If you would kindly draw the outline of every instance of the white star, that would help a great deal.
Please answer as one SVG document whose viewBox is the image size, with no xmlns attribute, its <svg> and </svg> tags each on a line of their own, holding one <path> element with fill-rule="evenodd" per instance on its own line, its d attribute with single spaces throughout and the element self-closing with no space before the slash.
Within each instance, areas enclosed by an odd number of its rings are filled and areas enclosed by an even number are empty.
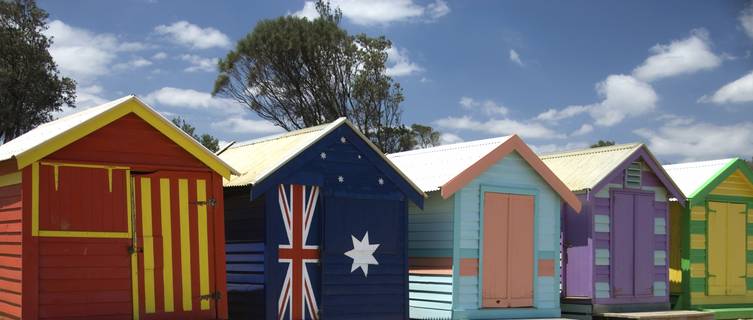
<svg viewBox="0 0 753 320">
<path fill-rule="evenodd" d="M 363 157 L 360 155 L 358 155 L 358 159 L 361 159 Z"/>
<path fill-rule="evenodd" d="M 379 244 L 370 244 L 369 239 L 368 230 L 360 242 L 355 236 L 351 235 L 353 244 L 353 249 L 344 253 L 347 256 L 353 259 L 351 270 L 351 273 L 360 267 L 366 278 L 368 275 L 368 265 L 380 265 L 373 255 L 379 246 Z"/>
<path fill-rule="evenodd" d="M 325 152 L 321 152 L 320 156 L 322 160 L 323 159 L 326 159 L 327 156 Z"/>
<path fill-rule="evenodd" d="M 346 143 L 347 141 L 348 140 L 344 137 L 341 137 L 340 139 L 341 143 Z"/>
<path fill-rule="evenodd" d="M 343 183 L 344 181 L 344 177 L 342 176 L 338 176 L 338 178 L 337 178 L 340 183 Z"/>
<path fill-rule="evenodd" d="M 384 180 L 380 177 L 378 180 L 379 185 L 383 185 L 384 184 Z"/>
</svg>

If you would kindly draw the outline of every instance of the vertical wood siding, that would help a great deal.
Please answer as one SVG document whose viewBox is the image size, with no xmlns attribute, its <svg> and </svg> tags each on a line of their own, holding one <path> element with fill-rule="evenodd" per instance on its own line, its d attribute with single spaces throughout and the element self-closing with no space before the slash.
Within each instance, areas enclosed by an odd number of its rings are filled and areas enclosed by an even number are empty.
<svg viewBox="0 0 753 320">
<path fill-rule="evenodd" d="M 22 229 L 22 208 L 21 185 L 20 184 L 0 188 L 0 318 L 7 317 L 13 319 L 21 319 L 22 268 L 21 259 L 22 252 L 22 237 L 21 233 Z"/>
<path fill-rule="evenodd" d="M 481 212 L 482 186 L 529 190 L 536 191 L 536 210 L 534 224 L 534 239 L 535 259 L 559 259 L 559 225 L 561 205 L 561 199 L 536 172 L 516 153 L 512 153 L 479 176 L 454 195 L 459 203 L 459 211 L 454 214 L 460 221 L 460 229 L 455 232 L 459 239 L 459 259 L 471 258 L 480 259 L 480 238 L 482 229 L 480 223 Z M 542 276 L 534 269 L 533 276 L 533 309 L 497 309 L 491 310 L 480 308 L 480 286 L 479 275 L 461 276 L 455 281 L 458 295 L 454 299 L 453 309 L 455 317 L 556 317 L 560 316 L 559 301 L 559 268 L 555 268 L 554 276 Z M 533 268 L 539 268 L 536 262 Z"/>
</svg>

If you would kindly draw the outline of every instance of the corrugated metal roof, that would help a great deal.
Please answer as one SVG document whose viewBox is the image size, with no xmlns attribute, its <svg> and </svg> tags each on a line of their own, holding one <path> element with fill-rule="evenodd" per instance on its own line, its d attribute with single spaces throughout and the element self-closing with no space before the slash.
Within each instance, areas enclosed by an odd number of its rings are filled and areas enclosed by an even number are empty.
<svg viewBox="0 0 753 320">
<path fill-rule="evenodd" d="M 637 143 L 632 143 L 603 147 L 568 151 L 539 155 L 544 162 L 573 192 L 577 192 L 592 189 L 605 178 L 631 155 L 644 145 Z"/>
<path fill-rule="evenodd" d="M 695 162 L 690 162 L 663 166 L 668 173 L 685 195 L 689 197 L 696 193 L 699 189 L 705 186 L 707 182 L 738 158 L 730 158 L 728 159 L 723 159 Z"/>
<path fill-rule="evenodd" d="M 331 123 L 302 129 L 285 133 L 234 144 L 219 155 L 221 159 L 233 166 L 240 174 L 231 176 L 229 180 L 225 179 L 222 184 L 226 187 L 236 187 L 256 184 L 274 172 L 315 143 L 343 124 L 349 126 L 377 154 L 418 193 L 425 197 L 424 193 L 391 161 L 366 137 L 346 119 L 343 117 Z"/>
<path fill-rule="evenodd" d="M 487 139 L 440 146 L 392 154 L 387 155 L 399 168 L 425 192 L 436 191 L 442 186 L 498 147 L 508 141 L 511 136 Z"/>
<path fill-rule="evenodd" d="M 244 186 L 257 183 L 324 136 L 342 123 L 345 118 L 341 118 L 334 122 L 262 138 L 234 144 L 218 156 L 233 167 L 241 174 L 232 176 L 230 180 L 223 181 L 225 187 Z"/>
<path fill-rule="evenodd" d="M 119 99 L 63 117 L 41 125 L 10 141 L 0 146 L 0 161 L 7 160 L 22 153 L 40 145 L 73 128 L 113 108 L 130 99 L 135 97 L 130 95 Z"/>
</svg>

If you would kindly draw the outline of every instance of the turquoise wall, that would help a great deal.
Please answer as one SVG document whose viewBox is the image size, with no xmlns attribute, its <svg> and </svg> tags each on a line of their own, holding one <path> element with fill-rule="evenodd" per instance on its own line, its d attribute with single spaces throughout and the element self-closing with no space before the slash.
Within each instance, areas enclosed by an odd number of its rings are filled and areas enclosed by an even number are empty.
<svg viewBox="0 0 753 320">
<path fill-rule="evenodd" d="M 469 318 L 528 317 L 560 317 L 559 294 L 559 239 L 561 200 L 558 194 L 516 153 L 512 153 L 456 193 L 454 201 L 455 231 L 454 235 L 453 276 L 455 280 L 453 295 L 453 318 Z M 534 295 L 533 308 L 498 309 L 494 308 L 480 308 L 480 285 L 483 270 L 476 276 L 459 276 L 459 264 L 461 258 L 479 258 L 479 266 L 483 265 L 483 257 L 479 256 L 483 229 L 481 228 L 482 216 L 481 212 L 483 191 L 513 193 L 534 195 L 536 204 L 534 246 Z M 542 277 L 538 276 L 538 259 L 555 259 L 555 276 Z"/>
<path fill-rule="evenodd" d="M 425 200 L 423 210 L 419 209 L 416 205 L 411 202 L 409 206 L 409 214 L 408 218 L 409 222 L 409 244 L 408 257 L 434 257 L 438 258 L 443 257 L 448 258 L 452 256 L 452 224 L 454 205 L 453 206 L 454 198 L 442 199 L 438 192 L 429 192 L 429 198 Z"/>
</svg>

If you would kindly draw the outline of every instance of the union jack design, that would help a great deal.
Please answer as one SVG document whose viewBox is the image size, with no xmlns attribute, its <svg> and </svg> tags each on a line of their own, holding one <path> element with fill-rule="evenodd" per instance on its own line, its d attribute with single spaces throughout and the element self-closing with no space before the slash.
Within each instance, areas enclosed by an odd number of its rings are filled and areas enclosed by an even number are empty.
<svg viewBox="0 0 753 320">
<path fill-rule="evenodd" d="M 311 319 L 318 319 L 318 307 L 314 290 L 307 269 L 307 263 L 318 263 L 320 255 L 319 245 L 306 245 L 316 206 L 319 192 L 318 186 L 290 185 L 278 185 L 278 200 L 289 244 L 281 244 L 278 248 L 278 258 L 280 263 L 288 263 L 287 269 L 278 303 L 278 319 L 288 318 L 292 320 L 305 319 L 307 313 Z"/>
</svg>

